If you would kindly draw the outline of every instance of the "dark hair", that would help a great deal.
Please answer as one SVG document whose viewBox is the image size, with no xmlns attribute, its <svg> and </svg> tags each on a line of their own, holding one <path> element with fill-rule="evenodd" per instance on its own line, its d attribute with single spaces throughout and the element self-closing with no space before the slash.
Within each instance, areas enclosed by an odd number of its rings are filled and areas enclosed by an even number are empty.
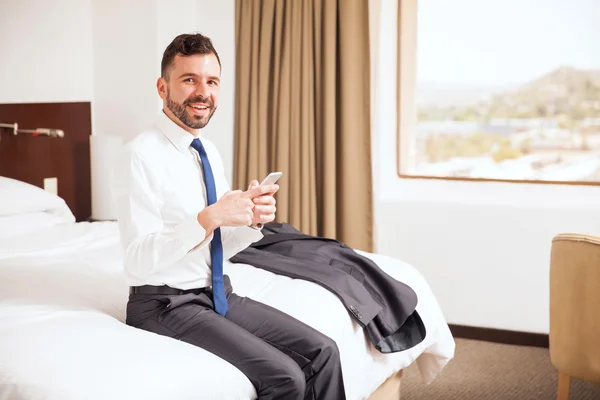
<svg viewBox="0 0 600 400">
<path fill-rule="evenodd" d="M 199 33 L 192 34 L 182 34 L 178 36 L 168 45 L 163 54 L 161 65 L 161 76 L 167 80 L 168 71 L 177 55 L 189 56 L 197 54 L 209 54 L 213 53 L 216 57 L 220 68 L 221 66 L 220 59 L 212 43 L 211 39 Z"/>
</svg>

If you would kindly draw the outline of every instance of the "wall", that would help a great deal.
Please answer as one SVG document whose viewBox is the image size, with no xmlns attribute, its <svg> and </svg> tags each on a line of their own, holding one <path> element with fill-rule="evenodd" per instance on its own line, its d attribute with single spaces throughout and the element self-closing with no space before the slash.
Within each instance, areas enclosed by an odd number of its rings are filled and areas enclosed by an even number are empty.
<svg viewBox="0 0 600 400">
<path fill-rule="evenodd" d="M 378 75 L 387 77 L 385 85 L 380 85 L 375 97 L 379 118 L 379 126 L 375 133 L 377 182 L 376 217 L 378 241 L 378 252 L 405 260 L 420 270 L 429 282 L 449 322 L 456 324 L 543 333 L 548 333 L 549 325 L 548 295 L 550 250 L 552 237 L 560 232 L 574 232 L 600 235 L 600 187 L 495 183 L 458 182 L 435 180 L 400 180 L 396 173 L 396 150 L 390 143 L 396 143 L 395 124 L 395 100 L 394 83 L 395 47 L 380 43 L 382 57 L 377 67 Z M 380 14 L 381 38 L 393 38 L 395 34 L 395 11 L 388 10 Z M 393 5 L 391 0 L 382 0 L 383 10 Z"/>
<path fill-rule="evenodd" d="M 126 140 L 132 138 L 151 122 L 158 109 L 156 99 L 155 83 L 160 69 L 156 57 L 156 17 L 154 2 L 142 0 L 130 0 L 125 2 L 93 0 L 91 24 L 93 28 L 94 97 L 92 102 L 93 130 L 94 135 L 118 135 Z"/>
<path fill-rule="evenodd" d="M 90 22 L 91 16 L 91 0 L 72 1 L 68 0 L 1 0 L 0 8 L 0 103 L 64 102 L 91 101 L 93 95 L 92 30 Z"/>
</svg>

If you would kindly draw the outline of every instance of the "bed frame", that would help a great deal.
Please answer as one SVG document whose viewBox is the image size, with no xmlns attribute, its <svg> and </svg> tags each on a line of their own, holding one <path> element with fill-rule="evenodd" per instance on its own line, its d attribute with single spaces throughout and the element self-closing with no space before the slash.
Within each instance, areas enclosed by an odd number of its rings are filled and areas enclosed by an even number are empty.
<svg viewBox="0 0 600 400">
<path fill-rule="evenodd" d="M 403 374 L 403 370 L 401 370 L 389 378 L 381 385 L 377 389 L 369 398 L 368 400 L 399 400 L 401 397 L 401 379 Z"/>
<path fill-rule="evenodd" d="M 44 178 L 57 177 L 58 195 L 63 198 L 76 217 L 77 221 L 87 220 L 91 214 L 91 200 L 90 151 L 89 140 L 91 133 L 91 102 L 74 102 L 72 103 L 46 103 L 0 104 L 0 123 L 18 124 L 19 129 L 36 129 L 41 128 L 60 129 L 64 131 L 64 138 L 56 138 L 26 134 L 15 134 L 11 129 L 0 128 L 0 176 L 16 179 L 43 188 Z"/>
</svg>

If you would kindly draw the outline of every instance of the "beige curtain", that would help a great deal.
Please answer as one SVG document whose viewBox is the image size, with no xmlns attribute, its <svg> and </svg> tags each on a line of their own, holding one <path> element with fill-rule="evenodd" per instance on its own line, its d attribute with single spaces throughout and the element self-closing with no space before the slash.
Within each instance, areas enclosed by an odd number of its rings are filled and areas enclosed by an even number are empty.
<svg viewBox="0 0 600 400">
<path fill-rule="evenodd" d="M 373 249 L 373 213 L 370 136 L 370 94 L 368 0 L 236 0 L 236 66 L 235 155 L 234 188 L 245 188 L 252 179 L 260 180 L 272 171 L 283 171 L 277 198 L 277 221 L 289 223 L 305 233 L 337 239 L 354 248 L 369 251 Z"/>
</svg>

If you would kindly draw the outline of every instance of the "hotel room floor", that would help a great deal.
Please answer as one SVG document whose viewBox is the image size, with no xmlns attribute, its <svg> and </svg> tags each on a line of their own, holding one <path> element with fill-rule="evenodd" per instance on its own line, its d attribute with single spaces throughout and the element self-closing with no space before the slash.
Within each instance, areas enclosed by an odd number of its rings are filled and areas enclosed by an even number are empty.
<svg viewBox="0 0 600 400">
<path fill-rule="evenodd" d="M 402 400 L 524 400 L 549 400 L 556 399 L 557 391 L 558 375 L 550 360 L 548 349 L 532 347 L 509 345 L 462 339 L 456 339 L 456 352 L 454 358 L 431 385 L 427 386 L 422 383 L 417 367 L 413 365 L 406 369 L 402 382 Z M 573 379 L 571 391 L 571 400 L 600 400 L 600 385 Z"/>
</svg>

